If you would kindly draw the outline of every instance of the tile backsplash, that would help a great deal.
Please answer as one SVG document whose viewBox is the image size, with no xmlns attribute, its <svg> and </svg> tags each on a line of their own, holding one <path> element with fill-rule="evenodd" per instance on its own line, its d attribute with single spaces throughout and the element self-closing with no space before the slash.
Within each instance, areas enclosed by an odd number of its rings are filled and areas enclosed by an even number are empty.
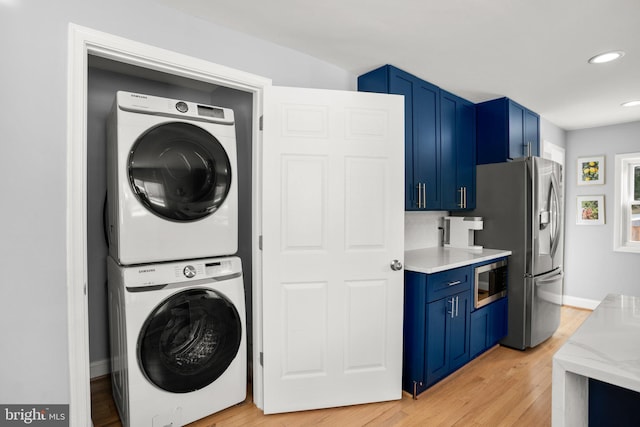
<svg viewBox="0 0 640 427">
<path fill-rule="evenodd" d="M 442 231 L 437 228 L 442 226 L 444 216 L 448 215 L 448 212 L 405 212 L 405 250 L 419 249 L 429 247 L 442 246 Z"/>
</svg>

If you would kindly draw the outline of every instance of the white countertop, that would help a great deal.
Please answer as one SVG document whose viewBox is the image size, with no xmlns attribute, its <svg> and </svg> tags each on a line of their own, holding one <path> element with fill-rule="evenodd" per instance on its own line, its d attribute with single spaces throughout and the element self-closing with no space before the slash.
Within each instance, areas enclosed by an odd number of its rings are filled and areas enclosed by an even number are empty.
<svg viewBox="0 0 640 427">
<path fill-rule="evenodd" d="M 640 391 L 640 297 L 609 294 L 554 356 L 554 360 L 575 366 L 582 375 L 638 391 Z"/>
<path fill-rule="evenodd" d="M 467 249 L 444 247 L 431 247 L 427 248 L 405 251 L 405 270 L 429 274 L 499 258 L 511 255 L 512 252 L 507 250 L 487 249 Z"/>
<path fill-rule="evenodd" d="M 586 425 L 587 401 L 588 391 L 587 378 L 591 378 L 640 392 L 640 297 L 609 294 L 598 306 L 579 328 L 553 356 L 553 426 Z"/>
</svg>

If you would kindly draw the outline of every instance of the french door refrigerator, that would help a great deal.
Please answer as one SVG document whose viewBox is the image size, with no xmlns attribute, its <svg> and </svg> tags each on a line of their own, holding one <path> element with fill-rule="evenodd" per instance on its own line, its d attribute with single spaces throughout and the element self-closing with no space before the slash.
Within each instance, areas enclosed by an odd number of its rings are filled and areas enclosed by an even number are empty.
<svg viewBox="0 0 640 427">
<path fill-rule="evenodd" d="M 476 209 L 466 215 L 483 217 L 484 229 L 476 232 L 476 243 L 488 248 L 511 250 L 513 255 L 509 258 L 508 292 L 508 333 L 501 344 L 522 350 L 539 344 L 551 336 L 559 326 L 563 284 L 563 199 L 561 181 L 561 165 L 553 161 L 536 157 L 528 157 L 515 161 L 477 166 L 477 193 Z"/>
</svg>

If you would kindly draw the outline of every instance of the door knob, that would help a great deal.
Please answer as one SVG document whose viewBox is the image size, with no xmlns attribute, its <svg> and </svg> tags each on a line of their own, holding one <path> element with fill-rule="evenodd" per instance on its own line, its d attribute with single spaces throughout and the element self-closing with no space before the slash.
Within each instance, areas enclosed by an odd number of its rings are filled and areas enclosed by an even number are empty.
<svg viewBox="0 0 640 427">
<path fill-rule="evenodd" d="M 401 262 L 398 260 L 393 260 L 390 265 L 390 266 L 393 271 L 397 271 L 401 270 L 403 266 Z"/>
</svg>

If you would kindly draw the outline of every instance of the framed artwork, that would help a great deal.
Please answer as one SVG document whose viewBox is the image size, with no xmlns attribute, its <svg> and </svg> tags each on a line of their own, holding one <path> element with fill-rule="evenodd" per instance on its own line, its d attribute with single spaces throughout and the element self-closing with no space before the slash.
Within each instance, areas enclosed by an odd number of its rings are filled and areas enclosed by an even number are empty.
<svg viewBox="0 0 640 427">
<path fill-rule="evenodd" d="M 577 196 L 577 213 L 576 224 L 581 225 L 601 225 L 605 224 L 605 212 L 604 195 L 590 195 L 588 196 Z"/>
<path fill-rule="evenodd" d="M 605 156 L 592 156 L 590 157 L 581 157 L 577 159 L 577 185 L 597 185 L 605 183 Z"/>
</svg>

